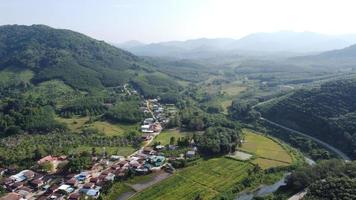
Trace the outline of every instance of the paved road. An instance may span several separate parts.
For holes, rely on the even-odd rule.
[[[348,156],[338,149],[316,138],[301,132],[287,127],[283,125],[277,123],[269,120],[265,118],[261,117],[260,118],[260,119],[271,124],[286,130],[296,134],[298,134],[308,138],[320,144],[326,148],[340,156],[343,159],[348,162],[351,160]]]

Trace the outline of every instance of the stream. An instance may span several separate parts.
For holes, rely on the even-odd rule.
[[[281,179],[273,184],[269,185],[264,185],[252,191],[246,192],[242,192],[238,194],[235,200],[251,200],[255,197],[261,197],[266,196],[276,191],[282,186],[286,185],[286,179],[289,174],[290,176],[290,173],[286,173]],[[316,164],[314,160],[310,159],[311,158],[304,157],[306,161],[309,165],[314,165]]]
[[[264,185],[258,188],[253,191],[239,193],[236,198],[236,200],[251,200],[255,197],[262,197],[270,194],[278,190],[279,187],[286,185],[286,177],[291,173],[286,173],[281,179],[273,184],[269,185]]]

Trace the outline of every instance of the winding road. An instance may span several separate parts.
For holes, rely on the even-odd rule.
[[[347,162],[349,162],[351,159],[344,153],[338,149],[316,138],[301,132],[291,128],[289,128],[285,126],[269,120],[265,118],[261,117],[260,116],[260,120],[262,120],[268,123],[278,127],[296,134],[298,134],[314,141],[318,143],[326,148],[331,151],[340,156],[341,158]]]

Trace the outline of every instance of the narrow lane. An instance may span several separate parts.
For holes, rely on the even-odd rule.
[[[260,120],[262,120],[271,124],[278,127],[296,134],[298,134],[312,140],[316,142],[333,152],[340,156],[341,158],[347,162],[349,162],[351,159],[344,153],[338,149],[322,141],[321,140],[304,133],[301,132],[285,126],[269,120],[265,118],[261,117],[260,116]]]

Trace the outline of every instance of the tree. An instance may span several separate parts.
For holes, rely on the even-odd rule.
[[[170,139],[170,145],[174,145],[175,143],[175,137],[172,136]]]

